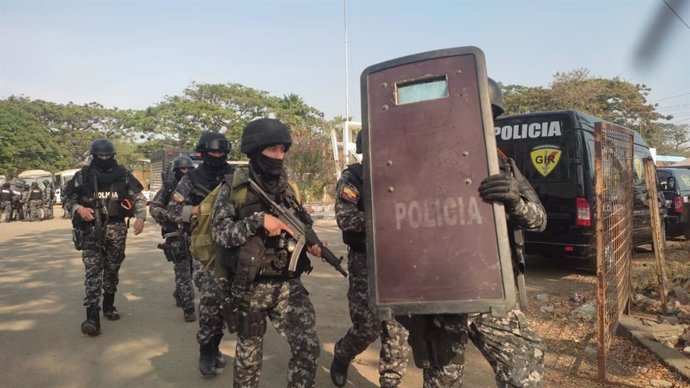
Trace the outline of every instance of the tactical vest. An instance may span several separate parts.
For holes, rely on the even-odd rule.
[[[350,172],[347,182],[356,188],[360,194],[360,195],[357,205],[358,210],[364,211],[363,199],[361,195],[363,187],[363,165],[360,163],[356,163],[347,167],[344,171]],[[342,233],[343,242],[351,248],[357,251],[366,251],[366,235],[364,231],[360,232],[344,231]]]
[[[0,192],[0,202],[7,202],[11,201],[12,197],[12,192],[8,189],[1,189]]]
[[[189,200],[192,206],[196,206],[200,204],[209,192],[210,192],[223,181],[226,174],[232,173],[232,168],[229,164],[222,172],[215,173],[213,174],[206,169],[203,165],[198,168],[191,170],[187,175],[192,187]]]
[[[81,170],[82,178],[80,189],[83,196],[79,201],[81,205],[93,206],[93,204],[82,203],[83,199],[97,199],[102,205],[103,212],[109,220],[120,220],[134,215],[134,205],[133,198],[129,195],[130,185],[130,175],[128,171],[119,165],[110,173],[97,176],[89,165]],[[94,191],[97,187],[98,191],[94,196]],[[96,187],[94,187],[94,178],[96,181]]]
[[[312,267],[309,259],[304,251],[302,252],[297,265],[296,271],[293,273],[288,272],[288,266],[290,258],[284,239],[279,236],[273,237],[269,237],[262,227],[256,234],[263,240],[263,260],[258,264],[262,266],[257,271],[259,274],[258,278],[273,278],[277,277],[284,278],[297,277]],[[256,193],[249,189],[245,186],[233,189],[236,190],[246,190],[246,194],[239,196],[244,198],[243,203],[237,206],[238,214],[238,219],[243,219],[257,212],[270,212],[270,207],[263,203]],[[285,191],[280,195],[270,195],[277,204],[284,204],[283,196],[287,196],[298,202],[297,197],[290,183],[288,184]],[[240,255],[240,250],[243,250],[242,254],[252,254],[244,251],[257,249],[253,244],[248,244],[225,253],[231,256],[229,259],[232,264],[236,262],[234,255]],[[262,255],[257,252],[258,256]]]
[[[43,194],[41,190],[39,189],[32,189],[29,196],[29,200],[33,201],[38,200],[42,200],[43,196]]]

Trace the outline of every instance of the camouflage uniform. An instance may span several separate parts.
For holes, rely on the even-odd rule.
[[[199,311],[199,330],[197,334],[197,340],[200,345],[216,342],[220,344],[223,334],[224,321],[221,313],[222,299],[216,291],[223,288],[210,270],[202,265],[195,259],[197,267],[202,269],[193,275],[200,294]],[[197,192],[190,178],[191,172],[182,177],[175,189],[168,206],[168,212],[171,219],[178,224],[191,222],[190,215],[185,209],[199,204],[203,196]],[[216,185],[221,182],[223,175],[219,175]]]
[[[317,363],[320,352],[320,346],[315,327],[315,313],[314,308],[300,279],[299,272],[294,276],[267,276],[262,272],[252,282],[252,289],[246,297],[245,324],[239,322],[238,336],[234,369],[234,387],[258,387],[263,355],[263,336],[266,327],[265,316],[269,318],[276,330],[290,344],[291,356],[288,366],[288,387],[298,387],[305,388],[314,387]],[[223,185],[214,204],[212,230],[214,240],[225,249],[242,249],[250,239],[263,238],[266,234],[263,228],[264,211],[257,211],[242,219],[231,200],[231,191],[228,185]],[[260,271],[265,271],[271,264],[265,263]],[[248,198],[247,203],[257,203]],[[253,170],[250,163],[250,177]],[[247,196],[254,194],[248,190]],[[246,332],[241,327],[249,327]],[[263,261],[268,255],[259,259]],[[282,192],[289,196],[293,194]],[[233,283],[239,283],[236,278]]]
[[[335,210],[336,218],[339,228],[346,233],[360,234],[362,240],[350,245],[348,256],[349,288],[348,297],[350,317],[353,324],[344,337],[336,342],[333,357],[348,363],[367,348],[380,334],[381,344],[379,366],[381,388],[398,387],[405,372],[409,354],[409,350],[405,343],[408,335],[407,330],[395,320],[383,321],[379,320],[369,307],[369,293],[366,258],[364,243],[364,214],[360,195],[362,187],[361,163],[346,169],[337,183]],[[352,169],[357,168],[359,173]]]
[[[175,290],[174,294],[176,299],[184,310],[186,314],[193,314],[194,310],[194,290],[192,282],[192,257],[187,242],[187,236],[181,234],[166,239],[164,253],[168,261],[172,262],[174,266],[175,282]],[[151,202],[149,207],[151,215],[162,227],[162,235],[175,232],[182,233],[176,223],[172,222],[172,218],[167,210],[171,195],[178,182],[174,179],[170,178],[165,182],[163,186],[156,194]]]
[[[42,190],[36,185],[31,188],[27,197],[28,207],[28,217],[29,221],[37,221],[41,220],[41,210],[43,206],[44,194]]]
[[[30,194],[30,187],[26,185],[20,197],[20,202],[17,206],[21,206],[21,212],[18,214],[21,216],[21,220],[26,221],[30,220],[29,200]]]
[[[125,250],[127,231],[127,224],[122,216],[104,221],[104,233],[102,244],[98,245],[93,235],[87,235],[81,257],[85,267],[85,292],[84,307],[98,306],[101,296],[101,288],[105,294],[115,294],[119,283],[119,269],[125,258]],[[83,201],[84,195],[83,190],[85,179],[82,175],[83,169],[75,174],[75,178],[66,187],[67,195],[65,206],[72,213],[72,219],[80,217],[76,213],[77,209],[84,207]],[[133,201],[134,217],[142,219],[146,217],[146,199],[141,191],[142,186],[130,172],[126,172],[129,176],[127,186],[128,195]]]
[[[446,332],[457,334],[461,340],[452,345],[459,355],[456,359],[464,359],[465,340],[469,337],[494,369],[497,387],[543,387],[545,345],[530,327],[524,314],[518,309],[514,309],[501,318],[488,314],[466,314],[433,316],[435,324]],[[526,230],[533,231],[542,231],[546,226],[546,213],[535,192],[511,160],[512,169],[520,191],[521,198],[518,204],[512,209],[505,207],[511,222]],[[462,385],[463,361],[436,368],[425,368],[424,373],[424,388],[458,387]]]
[[[12,199],[14,195],[11,189],[9,184],[3,184],[3,186],[0,190],[0,219],[4,213],[5,217],[5,222],[12,222]]]
[[[50,219],[54,218],[53,210],[55,191],[51,182],[44,189],[44,196],[43,209],[44,215],[43,219]]]

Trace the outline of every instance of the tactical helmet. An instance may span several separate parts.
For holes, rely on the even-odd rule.
[[[260,152],[267,147],[279,144],[283,144],[287,152],[292,143],[292,139],[288,127],[277,119],[262,118],[250,122],[246,125],[243,131],[241,141],[241,152],[248,155],[255,153]]]
[[[183,168],[188,168],[193,169],[194,165],[192,159],[187,156],[180,156],[176,158],[175,158],[172,163],[172,171]]]
[[[91,155],[102,154],[110,154],[112,157],[116,154],[114,145],[110,140],[103,138],[98,138],[93,141],[91,145],[90,152]]]
[[[38,183],[36,182],[32,182],[31,184],[31,188],[33,189],[38,188]]]
[[[3,182],[2,188],[7,189],[9,189],[11,185],[10,184],[9,182],[5,182],[4,184]]]
[[[230,152],[230,145],[225,136],[222,134],[215,132],[203,132],[195,149],[196,152],[200,152],[202,153],[210,151],[220,151],[226,153]]]
[[[363,132],[364,131],[360,130],[357,135],[356,140],[356,153],[358,154],[362,154],[363,150],[362,149],[362,140]]]
[[[488,78],[489,93],[492,109],[493,119],[501,115],[505,112],[504,108],[504,104],[503,93],[500,86],[496,81],[491,78]]]

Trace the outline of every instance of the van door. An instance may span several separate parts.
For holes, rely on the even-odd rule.
[[[518,167],[536,191],[547,213],[548,220],[546,230],[540,233],[526,233],[526,252],[531,253],[586,258],[592,254],[592,243],[593,235],[591,175],[586,173],[585,168],[590,165],[582,129],[573,129],[571,113],[565,113],[510,116],[496,120],[495,134],[498,147],[505,153],[516,161]]]

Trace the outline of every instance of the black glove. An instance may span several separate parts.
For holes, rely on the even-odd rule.
[[[481,198],[487,201],[502,202],[507,208],[511,209],[515,208],[520,201],[521,197],[517,181],[511,176],[506,176],[501,174],[497,174],[488,177],[482,181],[478,189]]]

